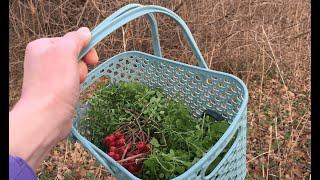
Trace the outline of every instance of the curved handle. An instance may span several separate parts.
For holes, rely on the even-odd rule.
[[[113,21],[117,18],[125,13],[134,9],[138,7],[142,7],[144,5],[136,4],[130,4],[121,8],[112,14],[104,20],[97,26],[93,29],[91,33],[94,34],[97,32],[101,31],[106,26],[107,26]],[[154,55],[161,57],[162,57],[160,43],[158,29],[157,22],[153,14],[147,14],[147,17],[151,27],[152,43],[153,47]],[[81,58],[80,59],[83,57],[80,55]]]
[[[82,50],[80,54],[80,59],[92,48],[105,37],[125,24],[141,16],[151,13],[161,13],[168,16],[176,22],[180,27],[187,41],[196,57],[199,66],[208,69],[208,67],[204,60],[204,59],[189,29],[185,23],[180,17],[170,10],[159,6],[148,5],[144,6],[136,7],[114,16],[112,16],[117,18],[109,19],[107,23],[99,25],[99,28],[95,28],[92,32],[92,38],[87,47]],[[127,8],[127,6],[132,7],[132,5],[128,5],[122,8]]]

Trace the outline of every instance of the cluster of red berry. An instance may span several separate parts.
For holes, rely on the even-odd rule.
[[[112,158],[117,161],[124,167],[129,171],[134,174],[138,174],[142,169],[143,161],[143,157],[145,157],[150,151],[150,144],[146,144],[145,142],[140,141],[136,143],[128,142],[125,137],[125,135],[121,132],[117,131],[107,136],[104,139],[103,143],[108,147],[107,154]]]

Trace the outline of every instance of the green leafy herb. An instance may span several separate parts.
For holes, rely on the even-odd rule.
[[[81,120],[79,128],[81,133],[90,141],[103,150],[106,150],[102,143],[102,139],[107,135],[112,133],[117,130],[121,129],[135,141],[141,140],[143,138],[147,138],[152,147],[151,152],[143,161],[143,171],[138,176],[144,179],[170,179],[180,175],[188,169],[194,164],[216,143],[230,125],[225,121],[216,122],[211,117],[195,118],[190,114],[191,109],[182,103],[166,97],[160,89],[151,89],[139,83],[133,82],[129,83],[120,83],[109,86],[101,87],[89,101],[90,107],[85,118]],[[209,168],[213,170],[218,161],[211,164]],[[221,159],[227,151],[226,149],[217,159]],[[141,136],[141,132],[147,135]],[[228,148],[233,144],[230,142]]]

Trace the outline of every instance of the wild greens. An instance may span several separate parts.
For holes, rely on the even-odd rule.
[[[191,109],[182,103],[166,97],[160,89],[151,89],[146,86],[136,82],[114,84],[110,86],[104,86],[100,87],[89,101],[90,107],[85,118],[80,121],[79,130],[90,141],[106,152],[106,148],[102,144],[102,139],[107,135],[112,133],[117,130],[125,131],[126,136],[130,138],[133,142],[141,140],[141,133],[146,134],[148,141],[152,145],[151,152],[147,157],[143,158],[143,170],[138,176],[143,179],[170,179],[180,175],[188,169],[194,164],[216,143],[230,125],[225,121],[216,121],[208,116],[201,118],[194,118],[191,114]],[[224,157],[226,150],[217,158]],[[212,170],[218,161],[210,166]]]

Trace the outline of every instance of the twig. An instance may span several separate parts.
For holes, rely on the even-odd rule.
[[[134,159],[140,157],[146,156],[148,153],[142,153],[129,157],[128,158],[117,161],[118,163],[122,163],[126,161],[128,161],[132,159]]]
[[[268,151],[263,153],[262,153],[255,157],[247,161],[247,163],[248,163],[255,160],[256,159],[264,155],[270,153]]]
[[[274,61],[279,74],[282,82],[284,86],[286,91],[286,95],[288,99],[289,111],[290,117],[289,115],[290,121],[291,122],[293,121],[292,116],[292,111],[290,99],[288,92],[288,89],[284,79],[282,73],[278,64],[277,59],[274,52],[269,39],[265,31],[263,26],[262,25],[263,34],[264,34],[266,39],[271,52],[273,61]]]
[[[125,156],[129,147],[130,145],[131,147],[131,143],[127,144],[127,145],[123,153],[121,160],[124,159]]]
[[[272,135],[273,129],[271,125],[269,129],[270,134],[269,139],[270,137],[269,146],[268,152],[267,163],[266,177],[268,180],[269,170],[269,165],[270,155],[271,149],[272,139]]]
[[[86,8],[89,1],[90,0],[87,0],[85,3],[79,18],[77,22],[76,27],[78,27],[80,23],[80,21],[83,15],[85,8]]]

